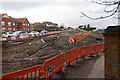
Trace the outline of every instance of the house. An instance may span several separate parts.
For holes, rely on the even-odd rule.
[[[58,24],[57,23],[53,23],[48,21],[44,21],[43,24],[45,24],[46,27],[58,27]]]
[[[27,18],[11,18],[13,17],[6,15],[8,14],[0,14],[0,20],[2,28],[2,32],[9,32],[20,31],[25,30],[29,31],[30,29],[30,24]]]
[[[11,19],[15,22],[14,23],[18,24],[16,26],[16,30],[19,31],[24,31],[22,30],[30,31],[30,24],[27,18],[13,18]]]
[[[12,32],[16,31],[16,25],[18,25],[14,22],[13,21],[11,18],[12,17],[10,17],[6,14],[0,14],[0,19],[1,25],[2,29],[1,27],[2,31],[3,32],[7,32],[12,31]]]

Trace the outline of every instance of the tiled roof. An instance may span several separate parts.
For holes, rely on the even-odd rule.
[[[23,21],[27,18],[12,18],[12,20],[16,23],[23,23]]]
[[[2,17],[6,14],[0,14],[0,19],[1,21]]]

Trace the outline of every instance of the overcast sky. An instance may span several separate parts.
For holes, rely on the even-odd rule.
[[[108,25],[113,24],[117,24],[117,19],[113,19],[112,17],[106,19],[100,20],[92,20],[84,17],[80,17],[83,16],[79,13],[82,11],[83,11],[87,14],[93,17],[97,17],[103,15],[107,15],[103,13],[94,13],[97,12],[103,12],[103,10],[105,6],[101,6],[97,4],[93,3],[91,3],[87,0],[0,0],[0,14],[5,13],[6,13],[10,16],[17,18],[27,17],[30,23],[38,22],[49,21],[56,23],[60,24],[58,25],[64,24],[66,26],[71,26],[75,28],[79,26],[79,25],[86,24],[86,25],[89,24],[92,26],[97,26],[99,28],[107,27]]]

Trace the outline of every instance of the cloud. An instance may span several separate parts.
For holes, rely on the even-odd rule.
[[[51,21],[59,24],[64,23],[66,27],[67,26],[71,26],[76,27],[81,24],[90,24],[94,26],[105,26],[113,22],[114,22],[114,20],[110,20],[110,18],[107,22],[105,18],[105,20],[100,20],[94,21],[84,17],[82,18],[80,18],[81,14],[80,15],[80,11],[84,11],[85,12],[89,15],[93,17],[101,16],[100,14],[92,13],[88,11],[94,11],[94,12],[98,11],[102,11],[103,10],[103,6],[98,6],[100,5],[90,3],[84,0],[41,0],[37,1],[39,0],[32,1],[34,0],[29,0],[29,3],[28,0],[21,0],[17,1],[19,0],[13,1],[15,0],[8,0],[10,1],[6,0],[2,0],[0,1],[4,1],[0,3],[0,9],[1,7],[0,13],[6,13],[10,16],[18,18],[23,17],[27,17],[30,22],[32,23],[36,22]],[[106,14],[101,14],[104,15]]]

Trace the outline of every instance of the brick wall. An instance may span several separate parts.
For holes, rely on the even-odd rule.
[[[120,80],[120,26],[109,26],[105,31],[104,35],[105,39],[105,78],[114,78],[112,79],[118,78],[116,79]]]
[[[28,20],[26,18],[25,21],[23,23],[19,23],[18,26],[18,30],[20,31],[24,30],[28,30],[28,28],[30,32],[30,24]],[[28,25],[29,23],[29,27]],[[24,24],[26,25],[23,25]]]
[[[5,32],[9,32],[8,29],[9,28],[11,28],[12,33],[13,32],[13,28],[15,28],[16,31],[16,23],[14,26],[13,23],[10,19],[11,18],[2,18],[1,22],[2,21],[5,22],[5,26],[2,26],[2,28],[5,28]],[[8,26],[8,22],[11,22],[11,26]]]

